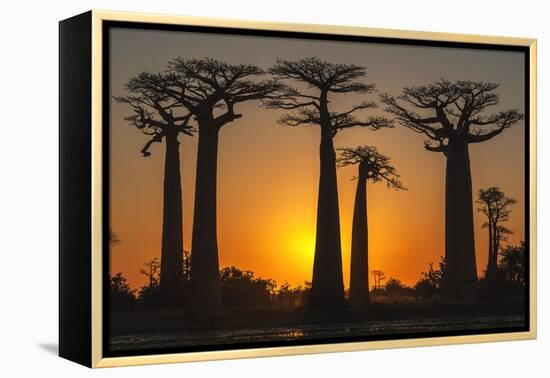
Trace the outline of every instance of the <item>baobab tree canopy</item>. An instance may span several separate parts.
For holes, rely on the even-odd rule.
[[[511,212],[510,206],[518,202],[513,198],[508,197],[497,187],[491,187],[486,189],[480,189],[478,193],[478,198],[477,203],[481,206],[477,209],[487,216],[491,218],[492,221],[507,221]]]
[[[365,179],[374,182],[385,182],[388,187],[397,189],[406,190],[400,180],[400,177],[395,168],[391,163],[390,157],[379,152],[375,146],[359,146],[354,148],[339,148],[338,150],[340,153],[337,160],[337,165],[341,167],[352,165],[359,165],[359,172],[363,171],[365,175]],[[357,179],[361,178],[358,175]]]
[[[446,160],[445,211],[445,258],[448,266],[445,275],[445,292],[448,297],[472,297],[477,276],[474,241],[472,182],[470,166],[469,145],[490,140],[523,119],[523,114],[516,109],[487,113],[486,109],[499,104],[499,98],[495,91],[499,85],[491,82],[458,81],[452,82],[442,79],[430,85],[404,88],[401,95],[397,97],[387,94],[381,95],[381,101],[387,105],[386,110],[396,116],[401,125],[426,137],[425,142],[425,150],[444,153]]]
[[[445,80],[441,80],[431,85],[404,88],[402,94],[397,98],[385,93],[380,97],[387,106],[386,110],[395,115],[402,125],[427,137],[425,143],[425,148],[430,151],[447,153],[450,140],[458,139],[464,143],[478,143],[486,141],[494,137],[523,119],[523,114],[514,109],[489,114],[485,113],[486,109],[499,103],[499,96],[494,92],[500,85],[496,83],[465,81],[452,82]],[[417,113],[414,108],[418,109],[422,114]]]
[[[279,60],[270,72],[282,80],[290,79],[306,84],[308,88],[314,91],[302,91],[287,85],[282,88],[277,98],[266,101],[267,107],[289,110],[294,110],[294,112],[284,114],[279,121],[286,126],[317,125],[327,129],[329,135],[333,137],[340,130],[357,126],[375,129],[386,127],[392,127],[392,122],[384,117],[372,116],[360,119],[355,116],[358,111],[376,108],[376,103],[372,101],[366,101],[356,105],[345,111],[341,112],[329,111],[328,106],[328,93],[356,93],[369,94],[374,92],[375,85],[355,81],[366,76],[366,68],[354,65],[330,63],[315,57],[311,57],[295,61]]]
[[[115,96],[116,102],[126,103],[132,107],[134,113],[124,118],[130,123],[145,134],[152,137],[146,144],[141,151],[146,158],[151,155],[149,149],[152,143],[159,142],[169,134],[176,137],[179,132],[192,137],[195,130],[189,123],[192,114],[188,112],[181,114],[181,104],[176,100],[169,96],[166,90],[162,90],[168,85],[170,75],[166,75],[162,73],[153,73],[143,72],[132,78],[128,82],[125,87],[132,94],[128,96]]]
[[[169,62],[168,67],[170,75],[169,93],[195,116],[199,120],[209,120],[209,126],[218,128],[243,116],[235,112],[235,105],[247,101],[265,99],[281,88],[277,81],[272,79],[258,80],[266,72],[257,66],[245,64],[233,65],[210,58],[200,59],[193,59],[175,58]],[[222,114],[214,117],[213,113],[214,109],[225,109]]]

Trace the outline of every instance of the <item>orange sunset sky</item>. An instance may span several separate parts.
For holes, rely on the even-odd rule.
[[[282,111],[262,109],[258,101],[237,105],[237,110],[244,117],[223,127],[220,134],[218,170],[218,236],[220,267],[235,266],[253,271],[260,276],[295,285],[311,279],[315,238],[316,205],[319,169],[318,152],[320,133],[317,127],[284,127],[276,122]],[[366,82],[375,83],[378,90],[398,95],[402,87],[428,84],[443,77],[449,80],[478,80],[499,82],[501,103],[490,111],[514,108],[524,111],[524,53],[499,51],[275,38],[113,28],[110,41],[110,95],[126,95],[124,84],[140,71],[163,71],[168,60],[178,56],[185,58],[209,57],[236,64],[249,63],[268,69],[278,58],[291,59],[313,56],[332,62],[352,63],[367,67]],[[370,269],[384,270],[387,277],[395,277],[410,285],[415,283],[431,262],[437,262],[444,253],[444,188],[445,160],[443,155],[424,150],[422,136],[400,126],[390,129],[375,131],[358,128],[341,131],[335,138],[335,147],[351,147],[367,144],[390,156],[408,191],[391,190],[381,183],[368,185],[369,249]],[[131,111],[128,105],[112,101],[110,119],[110,227],[122,241],[110,248],[110,269],[112,273],[122,272],[133,288],[139,288],[146,280],[138,272],[143,263],[160,254],[162,219],[162,199],[164,144],[155,143],[150,150],[153,154],[146,159],[139,152],[149,138],[123,120]],[[524,239],[524,123],[522,122],[488,142],[470,145],[474,193],[489,186],[499,186],[507,195],[518,199],[507,226],[515,233],[508,240],[514,244]],[[181,169],[183,189],[184,239],[185,249],[190,250],[196,155],[199,135],[191,137],[180,135]],[[345,286],[349,286],[349,272],[352,216],[356,182],[351,180],[357,167],[338,168],[342,252]],[[481,228],[485,216],[475,211],[476,253],[479,273],[485,268],[487,256],[487,230]],[[335,95],[330,98],[333,109],[341,110],[364,100],[376,100],[375,96]],[[381,108],[364,114],[384,114]]]

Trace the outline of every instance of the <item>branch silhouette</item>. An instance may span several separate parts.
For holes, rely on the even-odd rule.
[[[316,125],[329,129],[332,136],[341,130],[354,127],[368,127],[375,130],[380,128],[393,126],[392,120],[379,116],[372,116],[360,119],[354,114],[360,111],[378,107],[374,101],[366,101],[351,107],[348,111],[338,112],[328,110],[328,93],[353,93],[372,94],[375,88],[374,84],[368,84],[353,81],[366,76],[366,68],[358,66],[325,62],[316,57],[311,57],[296,61],[278,60],[276,65],[269,71],[281,80],[293,80],[307,84],[308,88],[313,91],[301,91],[289,85],[284,85],[279,92],[278,97],[264,101],[264,105],[268,108],[273,109],[294,110],[294,112],[284,114],[278,121],[285,126]]]
[[[341,148],[337,149],[340,153],[337,159],[337,166],[342,167],[352,165],[359,165],[359,176],[354,177],[355,180],[364,177],[367,181],[378,182],[385,182],[388,187],[401,190],[407,190],[400,181],[400,177],[395,168],[391,163],[391,159],[387,156],[379,152],[375,146],[359,146],[354,148]]]
[[[494,83],[467,81],[458,81],[453,83],[445,79],[426,86],[412,87],[406,87],[400,96],[396,97],[384,93],[380,97],[382,102],[387,105],[386,110],[394,115],[401,124],[411,130],[426,136],[425,148],[430,151],[447,153],[449,140],[458,139],[465,143],[480,143],[491,139],[522,120],[524,116],[517,109],[513,109],[490,114],[486,114],[486,109],[499,104],[499,96],[492,92],[498,88],[500,84]],[[413,110],[415,108],[431,114],[422,116]]]
[[[150,73],[144,72],[129,80],[125,87],[133,95],[125,96],[114,96],[115,100],[120,103],[126,103],[131,106],[133,113],[125,118],[130,124],[143,131],[144,134],[151,136],[150,140],[147,142],[141,151],[144,157],[151,156],[149,149],[154,142],[162,142],[162,139],[168,135],[176,135],[180,133],[190,136],[196,131],[189,123],[192,113],[174,114],[174,110],[179,111],[182,107],[181,103],[171,98],[168,93],[167,87],[169,80],[169,75],[161,73]]]

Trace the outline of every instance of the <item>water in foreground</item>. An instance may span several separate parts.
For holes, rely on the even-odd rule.
[[[236,344],[265,342],[322,339],[337,337],[360,336],[401,335],[424,333],[434,333],[450,331],[463,331],[502,328],[514,329],[525,325],[525,318],[521,316],[505,316],[501,317],[491,317],[444,319],[434,319],[379,321],[370,321],[358,323],[319,324],[315,325],[307,324],[293,326],[206,331],[188,331],[121,335],[110,337],[110,349],[114,351],[198,346]]]
[[[111,314],[110,325],[109,350],[115,352],[194,347],[203,348],[221,346],[229,347],[233,344],[244,345],[248,343],[256,344],[266,342],[313,342],[317,339],[346,339],[359,337],[372,338],[388,336],[395,338],[414,336],[420,334],[424,336],[436,336],[444,333],[460,331],[467,333],[487,331],[489,333],[498,328],[499,332],[516,331],[527,326],[527,317],[525,311],[525,303],[521,301],[498,301],[473,303],[394,305],[374,305],[366,311],[349,311],[320,312],[233,309],[219,317],[207,319],[193,316],[184,311],[136,311],[132,313]]]

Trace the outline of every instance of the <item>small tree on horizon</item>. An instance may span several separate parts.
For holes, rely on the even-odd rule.
[[[389,157],[382,154],[373,146],[359,146],[354,148],[342,148],[337,150],[341,153],[337,159],[337,166],[342,167],[352,165],[358,165],[357,185],[353,216],[351,250],[350,283],[350,300],[353,306],[363,306],[370,302],[369,292],[368,243],[367,181],[376,182],[385,182],[388,187],[400,190],[405,190],[395,169],[392,165]]]
[[[480,189],[478,193],[478,198],[476,202],[479,206],[477,210],[481,212],[487,217],[487,221],[481,226],[488,229],[488,260],[486,270],[486,275],[487,279],[492,280],[495,276],[498,265],[498,255],[501,248],[501,244],[512,231],[500,223],[509,221],[509,216],[511,212],[511,206],[517,202],[515,199],[508,197],[497,187],[491,187],[487,189]]]
[[[379,270],[372,270],[371,272],[373,276],[374,282],[373,288],[374,290],[382,288],[381,287],[381,282],[386,279],[385,273],[383,271]]]

